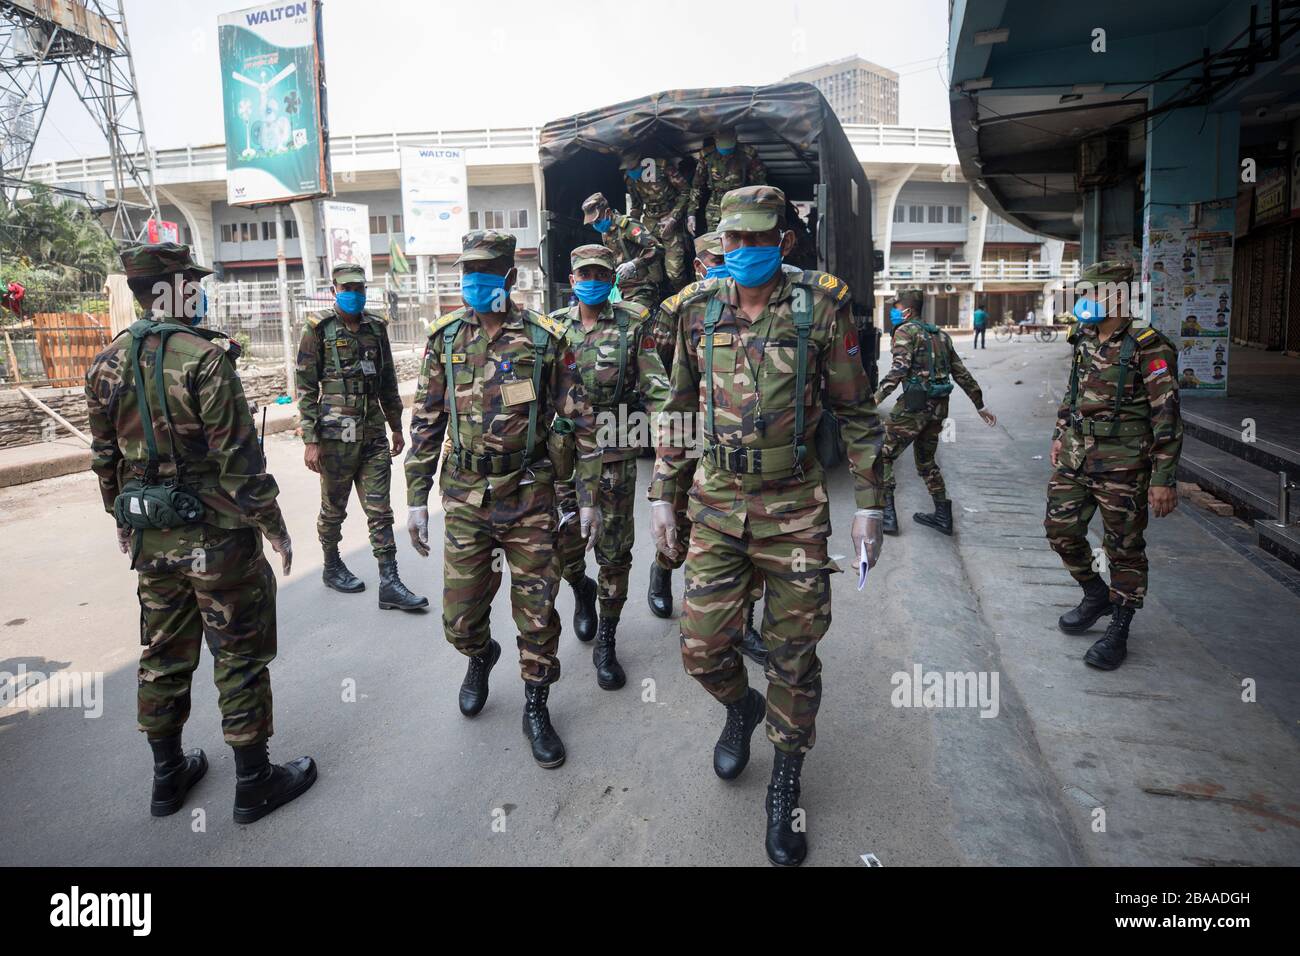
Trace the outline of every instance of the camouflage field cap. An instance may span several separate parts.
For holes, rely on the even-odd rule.
[[[729,191],[722,197],[717,231],[761,232],[784,226],[786,199],[784,193],[777,187],[765,185],[743,187]]]
[[[603,193],[597,192],[588,197],[582,204],[583,220],[584,225],[588,225],[600,219],[609,204]]]
[[[571,268],[575,272],[584,265],[594,265],[614,271],[616,264],[614,252],[601,244],[586,244],[571,250]]]
[[[1134,271],[1131,262],[1120,260],[1108,260],[1097,262],[1083,268],[1081,272],[1079,281],[1092,283],[1127,282],[1131,281]]]
[[[182,272],[192,278],[198,278],[212,274],[212,270],[196,264],[191,257],[190,250],[187,245],[168,242],[147,244],[129,244],[122,247],[119,253],[124,272],[128,278],[171,275]]]
[[[476,230],[465,234],[462,239],[463,252],[455,264],[473,261],[491,260],[501,258],[514,259],[516,244],[516,239],[514,235],[493,230]]]
[[[723,128],[716,131],[714,135],[715,145],[722,148],[733,147],[737,144],[737,136],[734,128]]]
[[[706,253],[719,257],[724,256],[721,232],[711,232],[698,236],[694,241],[694,250],[697,257]]]
[[[625,150],[620,153],[620,162],[619,169],[625,171],[635,168],[640,165],[642,157],[638,150]]]
[[[923,308],[924,298],[924,291],[918,288],[900,290],[895,300],[898,308],[910,308],[918,312]]]
[[[332,278],[335,285],[341,286],[348,283],[366,283],[367,281],[364,270],[361,265],[353,263],[338,263],[332,270]]]

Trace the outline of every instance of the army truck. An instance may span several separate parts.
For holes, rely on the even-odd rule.
[[[816,245],[799,265],[831,273],[848,283],[852,294],[851,306],[862,346],[861,356],[874,390],[877,386],[878,333],[872,321],[874,271],[878,267],[871,239],[872,210],[870,184],[834,112],[816,87],[802,82],[771,85],[670,91],[548,122],[540,133],[539,148],[542,184],[540,264],[544,274],[546,307],[554,310],[570,303],[569,253],[576,245],[600,241],[597,233],[582,224],[581,203],[590,193],[601,192],[623,212],[629,207],[619,163],[620,152],[634,148],[644,155],[676,160],[685,180],[691,181],[697,156],[719,128],[734,128],[741,143],[755,148],[768,171],[769,184],[779,187],[797,208]],[[687,210],[696,215],[701,233],[704,229],[704,209]]]

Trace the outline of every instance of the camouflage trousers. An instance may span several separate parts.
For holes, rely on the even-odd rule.
[[[634,512],[638,462],[633,458],[604,463],[595,495],[595,503],[601,514],[601,532],[594,547],[598,571],[598,594],[600,617],[618,621],[627,598],[635,531]],[[576,495],[570,482],[561,482],[557,488],[561,514],[574,514],[557,533],[557,545],[564,579],[572,584],[585,576],[585,546],[577,514]]]
[[[350,442],[333,439],[321,439],[320,467],[321,506],[317,524],[319,540],[324,547],[337,546],[340,541],[349,498],[354,486],[367,518],[370,542],[374,555],[379,558],[395,555],[396,548],[392,529],[394,520],[390,502],[390,484],[392,461],[386,434],[366,432],[360,440]]]
[[[1148,569],[1143,532],[1148,522],[1148,493],[1150,474],[1148,470],[1127,470],[1088,475],[1058,466],[1049,481],[1046,514],[1044,526],[1048,541],[1076,581],[1083,583],[1097,577],[1099,568],[1087,537],[1088,526],[1099,507],[1103,525],[1103,547],[1111,573],[1110,598],[1113,603],[1138,608],[1142,606],[1146,592]]]
[[[737,539],[697,522],[693,530],[685,565],[686,586],[681,631],[681,645],[684,667],[716,699],[725,704],[741,700],[749,688],[744,664],[738,650],[744,627],[744,611],[758,572],[767,591],[760,630],[769,655],[767,667],[767,735],[776,747],[786,752],[807,752],[815,743],[815,720],[821,697],[821,665],[815,649],[831,623],[829,575],[834,568],[827,557],[826,529],[803,531],[760,539]]]
[[[211,653],[225,742],[239,746],[260,743],[272,735],[272,699],[269,666],[277,651],[276,599],[277,585],[273,571],[263,555],[260,535],[254,529],[227,530],[201,525],[163,531],[144,530],[137,566],[142,650],[138,673],[138,726],[152,740],[180,734],[190,712],[192,676],[199,663],[201,646],[205,637]]]
[[[693,261],[694,255],[688,255],[687,239],[682,223],[677,223],[671,232],[664,234],[660,224],[662,219],[644,212],[642,222],[660,240],[664,247],[664,263],[669,291],[676,291],[686,283],[688,264]]]
[[[901,397],[896,403],[886,424],[886,435],[882,448],[884,486],[887,494],[893,494],[896,486],[894,467],[896,460],[908,446],[912,444],[917,471],[932,496],[941,500],[946,498],[946,487],[936,459],[938,446],[947,412],[947,402],[916,412],[906,412]]]
[[[510,596],[522,678],[529,683],[547,685],[559,680],[560,664],[557,654],[561,622],[553,606],[559,578],[559,561],[555,546],[554,490],[549,483],[533,482],[500,499],[490,494],[479,507],[444,496],[445,528],[443,618],[444,636],[462,655],[475,656],[487,648],[490,637],[490,609],[501,582],[503,565],[510,571]]]

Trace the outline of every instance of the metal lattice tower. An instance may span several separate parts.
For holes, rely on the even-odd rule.
[[[141,238],[150,217],[159,219],[152,160],[145,134],[122,0],[0,0],[0,174],[0,192],[10,204],[24,188],[32,150],[60,77],[75,92],[105,137],[110,158],[112,196],[98,200],[99,211],[112,213],[111,235],[117,240]],[[128,199],[127,190],[136,190],[141,198]]]

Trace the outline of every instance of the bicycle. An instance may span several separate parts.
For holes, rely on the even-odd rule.
[[[1045,326],[1039,328],[1036,333],[1037,339],[1042,342],[1052,342],[1056,340],[1058,336],[1058,332],[1056,328],[1051,326]]]
[[[1011,340],[1015,334],[1015,328],[1013,324],[1009,322],[1004,322],[995,329],[994,336],[996,341],[1005,343]]]

